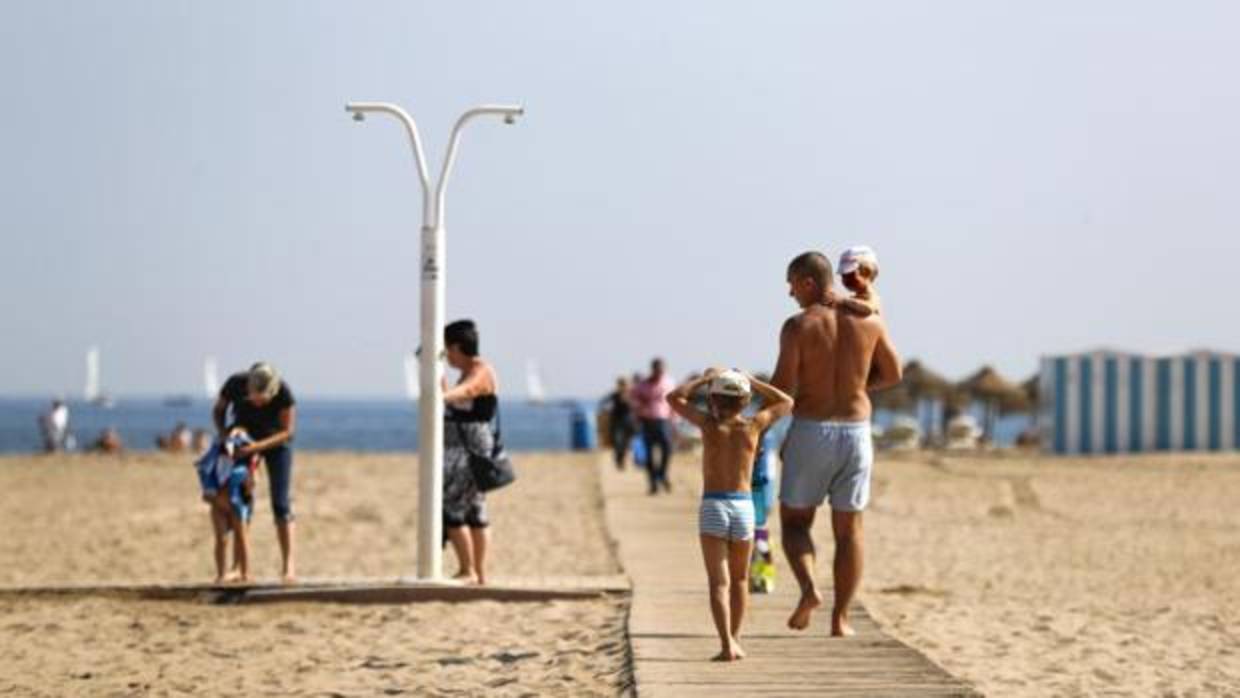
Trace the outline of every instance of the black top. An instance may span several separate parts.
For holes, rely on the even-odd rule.
[[[272,400],[259,408],[248,400],[248,373],[242,372],[231,376],[220,390],[220,397],[231,404],[233,413],[232,425],[244,428],[254,440],[261,440],[283,429],[279,415],[283,410],[295,406],[295,400],[287,384],[281,379],[279,390]]]
[[[626,421],[631,418],[631,407],[625,396],[618,391],[614,391],[605,399],[609,403],[610,411],[613,420]]]
[[[445,413],[445,420],[453,422],[489,422],[494,419],[498,408],[498,397],[493,394],[480,396],[471,400],[469,408],[465,409],[455,407],[451,405],[446,406]]]

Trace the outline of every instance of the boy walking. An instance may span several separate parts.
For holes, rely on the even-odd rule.
[[[754,508],[750,490],[753,465],[762,432],[776,420],[791,410],[792,398],[770,385],[734,370],[722,371],[710,369],[703,376],[677,387],[667,397],[671,409],[701,430],[703,442],[703,496],[699,512],[699,534],[708,581],[711,612],[721,643],[721,650],[714,661],[731,661],[744,658],[745,654],[738,641],[742,622],[748,605],[748,570],[754,535]],[[709,414],[697,410],[691,403],[691,394],[707,385]],[[763,408],[751,418],[744,417],[743,412],[755,390],[763,399]]]

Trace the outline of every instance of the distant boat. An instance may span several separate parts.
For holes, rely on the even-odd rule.
[[[220,386],[217,361],[215,357],[211,356],[207,356],[204,360],[203,375],[205,397],[209,400],[214,401],[219,394]]]
[[[545,390],[537,363],[532,360],[528,360],[526,367],[526,376],[527,398],[532,404],[543,404],[546,400]]]
[[[86,356],[86,380],[83,392],[83,397],[88,403],[105,408],[111,408],[115,406],[115,402],[112,398],[101,391],[100,384],[100,352],[97,346],[93,346],[88,349]]]
[[[188,395],[171,395],[164,398],[163,403],[165,406],[172,407],[190,407],[193,403],[193,398]]]
[[[406,396],[412,402],[418,402],[420,395],[419,362],[417,357],[411,353],[405,353],[403,362]]]

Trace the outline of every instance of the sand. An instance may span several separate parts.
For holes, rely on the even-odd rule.
[[[0,695],[451,695],[542,696],[617,695],[627,684],[624,598],[536,603],[469,602],[376,606],[308,603],[219,607],[179,601],[144,601],[91,597],[57,598],[0,596]],[[187,458],[142,454],[119,457],[13,457],[0,459],[0,586],[31,586],[68,584],[208,581],[212,576],[210,524]],[[393,578],[412,575],[416,486],[414,460],[408,456],[298,453],[293,504],[298,516],[299,574],[304,578]],[[591,457],[520,455],[520,480],[491,499],[494,541],[490,567],[495,578],[616,574],[618,567],[603,525],[596,472]],[[279,572],[279,558],[268,503],[260,497],[253,530],[257,575],[273,580]]]
[[[0,585],[211,581],[214,575],[211,528],[205,504],[200,502],[196,477],[187,457],[140,454],[118,457],[97,456],[0,458],[0,531]],[[317,453],[296,454],[293,507],[297,517],[298,574],[304,578],[394,578],[413,575],[415,562],[417,483],[414,458],[408,456]],[[489,566],[495,576],[602,575],[619,571],[601,516],[602,501],[592,460],[568,455],[518,455],[519,481],[489,499],[494,535]],[[253,526],[254,570],[259,579],[276,580],[281,568],[265,483],[261,482]],[[453,571],[451,551],[444,557],[447,570]]]
[[[1240,456],[1175,456],[1073,460],[1020,456],[972,458],[881,455],[866,523],[867,565],[861,598],[883,627],[994,696],[1099,695],[1207,696],[1240,694],[1240,517]],[[213,607],[181,602],[0,598],[0,693],[60,695],[188,694],[363,695],[383,694],[614,695],[626,686],[623,600],[521,604],[478,603],[353,606],[331,604]],[[0,585],[199,580],[210,578],[209,527],[185,459],[137,455],[124,458],[0,458]],[[412,573],[416,485],[411,457],[299,453],[296,478],[303,577],[395,577]],[[618,569],[599,515],[601,503],[591,458],[524,455],[519,484],[494,498],[496,576],[611,575]],[[279,564],[265,501],[254,527],[261,576],[274,578]],[[672,466],[677,487],[698,486],[695,461],[683,456]],[[829,528],[821,516],[821,576],[829,579]],[[781,559],[780,584],[791,581]]]
[[[918,457],[903,461],[880,455],[872,508],[866,519],[867,567],[863,590],[864,602],[889,631],[923,651],[939,663],[994,696],[1101,695],[1187,696],[1240,694],[1240,517],[1240,459],[1236,457],[1175,456],[1070,460],[1029,457],[970,459]]]

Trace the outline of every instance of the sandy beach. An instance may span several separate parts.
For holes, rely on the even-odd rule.
[[[964,457],[882,454],[867,522],[867,568],[861,599],[885,628],[989,695],[1234,695],[1240,684],[1240,607],[1233,590],[1240,573],[1240,527],[1232,506],[1240,489],[1240,457],[1179,456],[1072,460],[1023,455]],[[0,679],[0,689],[35,695],[221,694],[253,689],[280,695],[464,694],[513,695],[616,695],[625,681],[625,601],[613,600],[508,604],[490,602],[372,606],[325,604],[217,607],[185,602],[128,601],[112,598],[5,598],[0,603],[6,654],[13,669]],[[210,577],[209,528],[186,459],[139,454],[120,458],[0,458],[1,523],[10,534],[0,541],[0,581],[7,586],[98,582],[201,581]],[[415,477],[411,457],[310,453],[299,455],[296,493],[303,578],[392,578],[411,574]],[[605,575],[619,571],[604,527],[594,457],[523,455],[519,484],[493,499],[496,576]],[[267,505],[261,500],[254,529],[261,577],[273,578],[278,566]],[[695,492],[701,482],[694,459],[682,456],[672,468],[676,487]],[[820,577],[829,579],[829,531],[822,516]],[[780,583],[792,583],[781,559]]]
[[[1187,455],[1068,460],[1021,456],[987,458],[881,457],[878,464],[874,501],[867,522],[867,567],[862,599],[887,629],[992,696],[1097,695],[1220,696],[1240,693],[1240,603],[1235,590],[1240,574],[1240,523],[1234,506],[1240,494],[1240,457]]]
[[[373,606],[308,603],[221,607],[175,601],[134,601],[112,598],[0,598],[0,630],[7,667],[0,677],[0,694],[31,695],[413,695],[616,695],[625,680],[625,601],[617,599],[523,603],[474,602]],[[8,533],[0,542],[0,586],[31,586],[70,584],[208,581],[212,575],[209,523],[187,458],[138,453],[122,457],[0,458],[0,523]],[[413,457],[304,452],[298,456],[294,496],[298,518],[299,574],[304,578],[394,578],[412,575],[416,484]],[[557,575],[605,575],[619,571],[602,523],[597,474],[590,460],[569,456],[521,454],[519,483],[491,498],[495,546],[490,566],[496,579]],[[279,557],[268,504],[260,497],[254,527],[258,577],[275,579]]]

